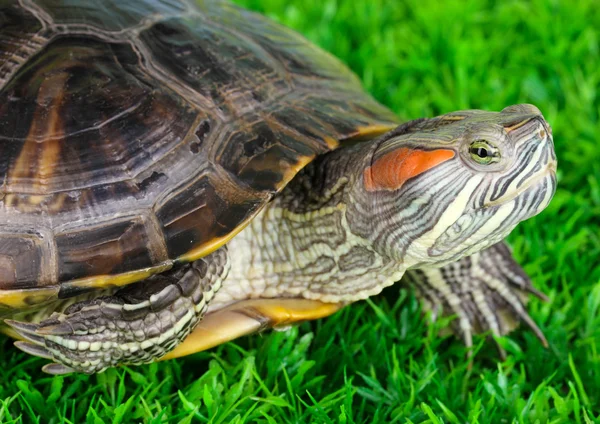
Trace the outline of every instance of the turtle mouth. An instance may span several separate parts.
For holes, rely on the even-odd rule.
[[[556,168],[557,170],[556,162],[553,161],[548,163],[542,171],[533,176],[518,188],[510,193],[495,200],[486,202],[484,203],[483,208],[489,208],[504,205],[514,200],[529,190],[535,189],[538,185],[541,188],[545,187],[550,184],[539,184],[548,177],[553,181],[556,177]],[[554,187],[557,185],[553,184],[551,185]]]

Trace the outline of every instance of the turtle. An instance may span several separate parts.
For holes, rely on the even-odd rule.
[[[551,128],[537,107],[527,104],[510,105],[501,111],[465,110],[404,122],[365,91],[356,75],[337,59],[288,28],[224,0],[175,0],[99,1],[4,0],[0,2],[0,312],[3,332],[18,339],[14,344],[23,351],[51,360],[43,369],[52,374],[100,372],[124,364],[138,365],[187,355],[254,332],[324,317],[351,303],[373,296],[397,282],[413,288],[432,315],[455,315],[450,327],[471,347],[474,332],[502,335],[522,321],[546,344],[543,334],[525,310],[529,293],[544,299],[513,257],[504,239],[519,222],[540,213],[549,203],[556,189],[556,163]]]

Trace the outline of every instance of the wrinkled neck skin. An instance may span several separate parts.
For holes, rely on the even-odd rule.
[[[228,245],[232,258],[232,272],[214,301],[216,305],[254,297],[302,297],[329,302],[350,302],[371,296],[397,281],[407,269],[442,266],[484,249],[502,240],[521,221],[537,214],[549,204],[556,186],[556,162],[550,128],[536,107],[529,105],[514,105],[499,112],[459,111],[433,118],[410,121],[375,140],[344,147],[320,157],[301,171],[275,199],[238,235]]]
[[[329,302],[351,302],[374,295],[401,278],[406,268],[403,261],[381,253],[373,245],[373,241],[353,229],[356,220],[348,212],[348,205],[353,203],[354,186],[362,176],[357,170],[368,166],[375,146],[374,141],[343,148],[319,158],[308,166],[237,236],[228,245],[232,263],[232,269],[226,282],[214,301],[213,308],[218,308],[227,303],[254,297],[301,297]],[[362,212],[367,218],[375,212],[369,209]]]
[[[233,267],[227,280],[214,300],[213,310],[231,302],[250,298],[301,297],[329,302],[351,302],[367,298],[400,280],[406,269],[443,265],[487,247],[501,240],[519,221],[508,219],[512,211],[512,205],[503,205],[487,209],[473,210],[473,215],[464,215],[472,194],[484,178],[458,169],[458,161],[450,161],[437,169],[426,183],[430,189],[424,190],[423,181],[406,183],[400,194],[396,191],[367,192],[364,188],[364,171],[371,163],[375,145],[369,143],[337,150],[318,159],[309,165],[237,236],[228,245]],[[489,215],[505,219],[506,227],[502,232],[493,224],[488,234],[483,228]],[[474,220],[480,221],[481,225],[471,225]]]

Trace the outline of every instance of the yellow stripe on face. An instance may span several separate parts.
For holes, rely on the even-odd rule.
[[[509,127],[505,127],[506,134],[507,133],[509,133],[521,127],[534,118],[529,117]]]

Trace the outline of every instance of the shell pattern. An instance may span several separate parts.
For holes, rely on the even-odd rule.
[[[336,147],[342,140],[379,134],[395,125],[395,116],[365,93],[356,78],[345,66],[292,31],[224,1],[199,1],[192,4],[177,0],[150,1],[0,0],[0,306],[16,308],[74,295],[91,288],[128,284],[171,267],[176,261],[190,261],[206,255],[230,239],[311,159]]]

